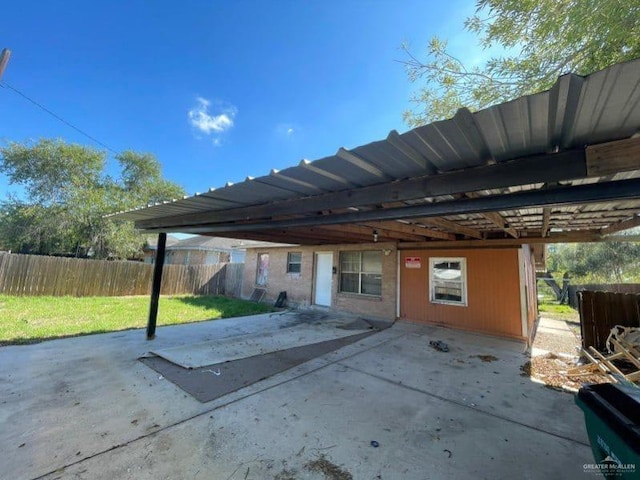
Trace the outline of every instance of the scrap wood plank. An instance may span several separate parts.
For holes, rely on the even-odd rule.
[[[589,349],[594,356],[600,361],[600,363],[605,365],[610,371],[615,373],[624,377],[624,375],[612,362],[613,358],[606,357],[596,350],[594,347],[590,346]],[[613,357],[618,354],[615,354],[610,356]],[[594,360],[591,357],[590,360]],[[620,357],[615,357],[618,358]]]
[[[599,370],[610,378],[615,382],[619,381],[617,380],[616,375],[633,382],[640,380],[640,356],[633,345],[623,340],[610,339],[617,351],[611,355],[605,356],[599,352],[592,346],[588,349],[582,349],[583,355],[592,363],[573,368],[567,372],[567,376],[574,377],[584,376]],[[636,367],[636,371],[625,374],[611,362],[615,360],[624,360],[632,364]]]
[[[640,355],[631,352],[635,352],[635,348],[630,344],[623,340],[619,341],[612,337],[611,341],[619,352],[623,353],[624,359],[635,365],[640,370]]]
[[[600,369],[604,373],[608,373],[606,366],[603,365],[586,350],[584,348],[582,351],[583,354],[591,363],[579,366],[569,370],[567,374],[571,376],[574,375],[584,374],[585,373]],[[620,359],[623,355],[622,353],[617,353],[607,358],[610,360]]]

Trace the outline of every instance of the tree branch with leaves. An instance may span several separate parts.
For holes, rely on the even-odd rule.
[[[496,47],[501,53],[490,58],[481,66],[469,66],[450,52],[446,41],[435,37],[429,42],[424,60],[412,52],[407,45],[403,46],[408,59],[402,61],[411,81],[424,84],[412,97],[417,109],[404,113],[404,119],[412,127],[451,117],[462,107],[477,110],[522,96],[549,89],[560,75],[570,72],[585,75],[640,56],[640,0],[478,0],[475,14],[465,21],[464,29],[476,35],[481,46],[486,49]]]
[[[7,175],[10,183],[21,186],[24,190],[23,196],[9,196],[0,202],[0,249],[24,253],[76,256],[102,258],[135,258],[141,255],[145,237],[136,232],[132,223],[105,218],[107,214],[142,206],[152,202],[181,198],[184,193],[181,187],[162,178],[160,163],[153,155],[128,151],[115,155],[121,170],[119,178],[112,178],[105,173],[107,153],[86,146],[65,143],[61,140],[42,139],[34,143],[12,142],[0,149],[0,173]]]

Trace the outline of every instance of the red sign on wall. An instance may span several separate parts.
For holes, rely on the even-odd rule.
[[[421,267],[421,258],[419,257],[405,257],[405,268],[412,269],[420,269]]]

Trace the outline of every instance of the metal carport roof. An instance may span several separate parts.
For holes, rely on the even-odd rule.
[[[437,122],[399,134],[393,130],[385,139],[348,150],[341,147],[334,155],[298,165],[190,197],[117,214],[117,218],[134,220],[138,228],[148,232],[188,232],[280,242],[316,244],[366,241],[376,231],[380,239],[435,245],[445,241],[491,242],[495,240],[534,243],[539,241],[598,240],[605,234],[639,224],[640,203],[640,62],[639,58],[583,77],[571,73],[560,77],[550,90],[503,103],[474,113],[462,108],[452,119]]]

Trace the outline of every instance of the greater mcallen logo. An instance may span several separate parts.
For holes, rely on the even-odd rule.
[[[629,473],[633,473],[636,471],[635,464],[623,464],[617,461],[608,455],[599,464],[584,464],[583,467],[585,472],[598,472],[610,476],[614,475],[619,476]]]

